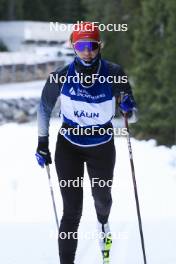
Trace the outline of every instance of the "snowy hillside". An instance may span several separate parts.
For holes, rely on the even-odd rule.
[[[35,160],[34,155],[37,142],[37,131],[36,122],[24,125],[7,124],[0,127],[0,144],[1,148],[0,155],[1,164],[0,183],[0,243],[1,247],[0,254],[0,263],[7,264],[58,264],[56,227],[52,207],[47,176],[45,170],[39,168]],[[149,264],[176,264],[176,258],[175,248],[176,240],[176,211],[175,207],[176,195],[176,146],[171,149],[162,146],[156,147],[154,141],[138,141],[133,139],[132,143],[141,210],[148,261]],[[113,191],[113,204],[110,218],[111,230],[114,236],[115,236],[111,252],[111,264],[142,264],[142,255],[137,220],[132,181],[131,177],[127,146],[125,138],[115,138],[117,155]],[[75,264],[83,263],[86,264],[101,264],[101,255],[98,246],[98,241],[91,239],[85,239],[85,234],[96,231],[96,218],[91,195],[87,172],[85,176],[84,205],[83,216],[81,222],[79,231],[80,237]],[[52,165],[51,170],[57,205],[58,214],[60,219],[62,212],[62,203],[58,187],[54,165]],[[50,132],[51,138],[51,150],[53,156],[58,127],[61,125],[57,121],[53,119]]]

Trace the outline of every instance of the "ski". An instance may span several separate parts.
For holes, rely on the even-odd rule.
[[[110,264],[110,251],[112,244],[112,236],[110,235],[105,238],[104,250],[102,251],[103,259],[103,264]]]

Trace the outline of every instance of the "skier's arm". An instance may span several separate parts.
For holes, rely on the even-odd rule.
[[[132,110],[128,112],[128,122],[131,123],[135,123],[137,120],[137,109],[136,104],[132,91],[131,86],[128,80],[128,78],[120,66],[117,71],[116,76],[120,81],[118,84],[114,84],[113,89],[113,94],[115,97],[115,113],[117,117],[117,122],[120,123],[123,119],[123,112],[120,108],[119,105],[122,99],[122,95],[123,96],[127,95],[131,101],[134,105],[133,109]]]
[[[36,156],[38,164],[42,167],[44,167],[44,165],[47,165],[52,163],[51,155],[49,149],[49,127],[51,114],[54,107],[56,103],[60,98],[60,94],[63,83],[59,81],[61,76],[66,76],[67,70],[68,70],[68,66],[67,66],[62,69],[50,74],[50,75],[43,89],[40,102],[38,108],[37,114],[38,126],[38,145],[35,157]],[[58,108],[60,108],[60,106],[59,102],[58,103]],[[60,109],[58,109],[58,112],[60,112]]]
[[[60,91],[59,90],[59,84],[53,81],[51,83],[50,75],[43,89],[40,101],[38,108],[37,114],[38,128],[38,133],[39,141],[45,141],[48,139],[49,133],[49,126],[51,114],[53,109],[55,105],[57,100],[59,100]]]

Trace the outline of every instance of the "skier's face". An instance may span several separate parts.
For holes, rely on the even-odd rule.
[[[90,61],[96,57],[99,52],[100,48],[100,44],[96,41],[92,39],[81,39],[81,40],[73,45],[74,48],[76,53],[80,58],[81,59],[85,61]],[[87,42],[87,46],[86,44]]]

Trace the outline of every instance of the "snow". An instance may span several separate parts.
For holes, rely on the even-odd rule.
[[[0,87],[0,99],[10,99],[15,98],[15,99],[23,97],[26,98],[39,98],[41,95],[41,91],[46,81],[44,80],[40,81],[24,82],[19,83],[1,84]]]
[[[26,47],[27,51],[5,52],[0,52],[0,65],[15,65],[22,64],[29,65],[45,63],[53,61],[63,61],[67,63],[73,60],[74,54],[74,50],[63,45],[60,46],[53,47],[47,46],[42,47],[38,46],[35,46],[30,48]]]
[[[33,64],[42,63],[47,62],[53,60],[58,60],[57,53],[58,53],[60,49],[55,47],[45,47],[38,48],[36,47],[32,50],[28,50],[28,52],[24,51],[10,52],[0,52],[0,60],[2,65],[24,64],[30,65]]]
[[[0,144],[1,148],[0,155],[1,164],[0,183],[0,242],[1,246],[0,255],[0,262],[4,264],[54,264],[58,263],[57,234],[46,171],[38,167],[34,155],[37,142],[37,129],[36,122],[20,125],[12,123],[0,126]],[[176,242],[176,211],[175,207],[176,193],[176,147],[168,148],[164,146],[156,146],[155,141],[139,141],[132,138],[132,144],[141,211],[148,264],[176,264],[175,246]],[[109,221],[113,235],[115,235],[111,252],[111,263],[126,264],[143,264],[136,211],[130,166],[126,139],[117,137],[115,141],[117,154],[112,193],[113,197],[113,204]],[[95,235],[96,229],[96,217],[90,190],[87,171],[85,173],[84,203],[83,216],[81,220],[79,231],[80,238],[75,263],[94,264],[101,263],[101,256],[97,239],[85,239],[85,235],[91,232]],[[62,203],[54,163],[51,167],[51,172],[57,206],[58,215],[60,220],[62,213]],[[55,144],[60,121],[52,119],[50,130],[50,149],[54,157]]]

